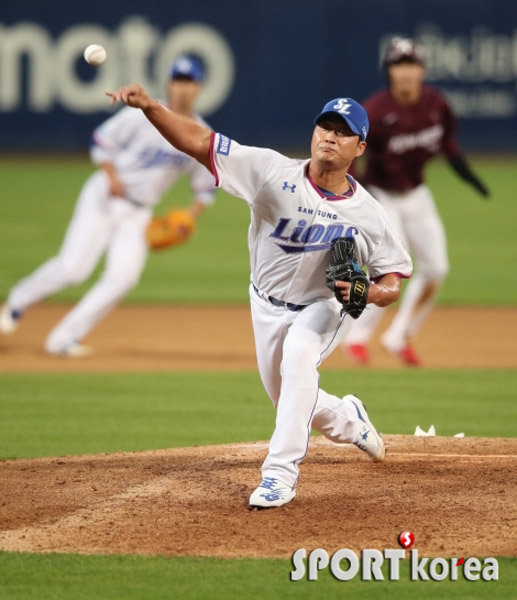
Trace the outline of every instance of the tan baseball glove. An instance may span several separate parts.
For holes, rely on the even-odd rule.
[[[192,235],[196,228],[196,223],[194,219],[188,211],[181,209],[174,209],[162,216],[154,216],[147,227],[146,236],[150,248],[154,250],[159,250],[169,248],[186,242]]]

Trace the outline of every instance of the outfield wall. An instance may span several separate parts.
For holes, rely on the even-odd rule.
[[[170,63],[181,51],[196,51],[208,65],[208,79],[199,107],[214,128],[222,130],[243,142],[280,148],[306,148],[312,118],[325,100],[348,94],[360,99],[384,83],[378,65],[388,39],[395,34],[415,36],[427,53],[428,80],[446,93],[460,118],[460,139],[466,150],[517,150],[517,1],[507,0],[366,0],[356,3],[345,0],[179,0],[172,2],[131,0],[75,2],[67,0],[28,0],[3,3],[0,13],[0,150],[21,149],[79,149],[87,147],[91,129],[111,112],[104,91],[132,81],[140,82],[158,96],[162,93]],[[95,70],[82,60],[83,47],[95,41],[107,47],[109,58],[103,66]]]

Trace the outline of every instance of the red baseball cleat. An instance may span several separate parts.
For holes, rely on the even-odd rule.
[[[366,345],[360,344],[353,344],[345,346],[350,359],[357,364],[363,365],[367,365],[369,362],[369,353]]]
[[[422,362],[411,345],[408,344],[396,353],[408,366],[412,366],[416,367],[421,366]]]

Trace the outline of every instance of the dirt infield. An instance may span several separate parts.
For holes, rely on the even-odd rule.
[[[320,438],[313,439],[294,501],[278,510],[247,511],[247,498],[256,485],[260,464],[266,452],[265,443],[46,459],[6,461],[0,464],[0,476],[8,488],[0,506],[0,549],[14,551],[101,553],[233,557],[290,557],[297,548],[324,548],[330,553],[339,548],[394,548],[400,531],[413,530],[420,555],[430,556],[517,556],[517,503],[517,439],[418,438],[405,436],[386,436],[388,451],[385,463],[373,463],[352,445],[338,446]]]
[[[256,368],[249,306],[120,306],[85,339],[85,343],[94,347],[95,355],[87,359],[61,359],[45,355],[42,345],[48,332],[67,310],[66,306],[48,304],[32,308],[22,320],[18,331],[11,336],[0,336],[0,372],[57,371],[144,371]],[[425,367],[438,368],[517,368],[517,308],[488,309],[484,308],[439,308],[432,313],[418,337],[417,349],[423,357]],[[404,368],[397,359],[383,351],[376,336],[371,345],[372,367],[387,368]],[[339,348],[326,361],[323,368],[352,367]],[[390,318],[389,310],[385,320]]]
[[[394,548],[401,530],[413,530],[421,556],[517,556],[517,439],[451,438],[423,438],[387,435],[387,461],[374,464],[352,445],[337,446],[319,437],[312,440],[294,501],[280,510],[248,512],[247,499],[258,482],[259,469],[266,452],[266,442],[102,455],[0,461],[2,496],[0,504],[0,549],[16,551],[100,553],[234,557],[290,557],[296,549],[323,547],[330,553],[339,548]],[[86,341],[97,350],[92,358],[77,360],[46,356],[41,348],[47,332],[66,310],[65,306],[44,305],[31,310],[14,336],[0,338],[0,372],[114,371],[255,368],[255,362],[248,307],[119,307]],[[517,367],[517,309],[441,309],[434,311],[417,343],[427,368]],[[377,338],[372,345],[372,367],[403,368],[396,359],[382,352]],[[347,359],[339,349],[329,359],[325,366],[348,368]]]

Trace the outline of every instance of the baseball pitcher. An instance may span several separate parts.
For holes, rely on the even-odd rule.
[[[248,237],[251,272],[249,291],[258,366],[263,384],[276,409],[276,424],[262,468],[262,481],[250,496],[249,506],[254,509],[279,507],[294,499],[299,467],[307,451],[311,427],[337,443],[353,443],[374,460],[384,460],[384,444],[359,398],[350,394],[340,397],[328,393],[319,387],[318,367],[341,341],[349,310],[356,317],[367,303],[386,305],[399,298],[401,277],[410,277],[412,270],[411,259],[391,227],[383,209],[347,172],[351,162],[365,151],[368,121],[365,109],[349,97],[329,101],[316,118],[309,160],[291,159],[271,149],[246,146],[221,133],[214,133],[193,120],[180,117],[153,100],[139,86],[131,85],[109,93],[113,101],[122,101],[140,109],[168,140],[211,170],[218,186],[243,199],[249,205],[251,220]],[[338,269],[335,263],[341,258],[349,264]],[[368,278],[359,272],[364,265],[369,268]],[[336,245],[343,243],[343,238],[349,241],[348,249]]]

